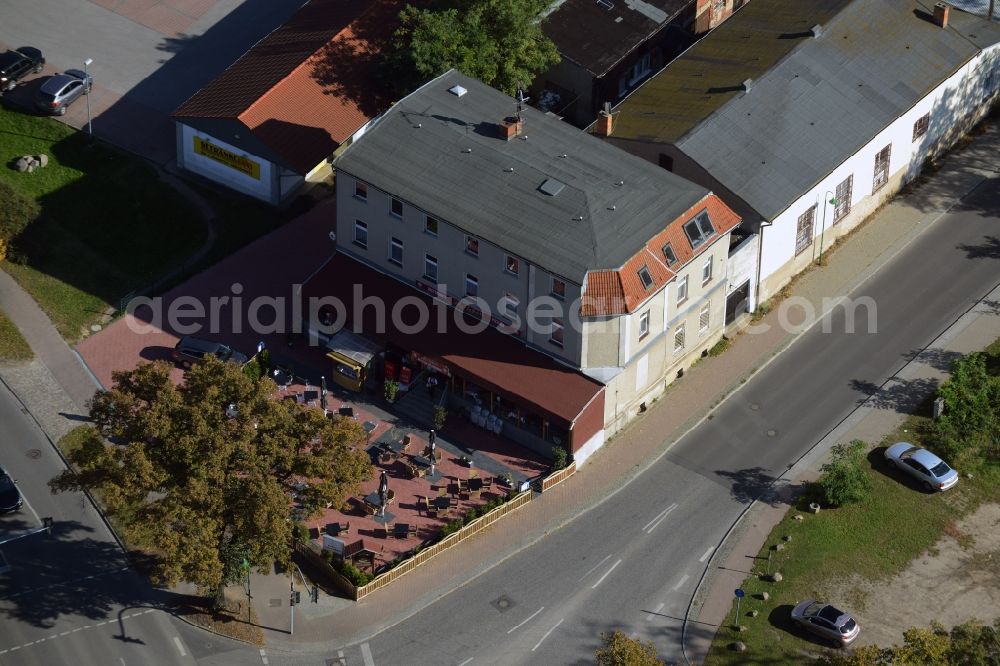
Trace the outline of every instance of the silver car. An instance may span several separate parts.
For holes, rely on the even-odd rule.
[[[794,621],[811,632],[845,646],[854,641],[860,633],[860,628],[857,622],[849,615],[829,604],[810,599],[799,603],[791,612],[791,616]]]
[[[887,448],[885,452],[885,456],[890,466],[902,470],[918,480],[927,491],[941,491],[949,489],[959,481],[959,474],[940,458],[928,450],[919,448],[909,442],[899,442]]]
[[[88,94],[92,86],[92,78],[82,70],[70,69],[63,73],[54,75],[47,80],[38,90],[35,102],[38,109],[46,113],[58,115],[64,115],[69,105],[83,94]]]

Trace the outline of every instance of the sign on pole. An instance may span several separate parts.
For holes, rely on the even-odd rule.
[[[745,591],[740,588],[736,588],[734,592],[737,601],[736,618],[735,624],[738,625],[740,624],[740,603],[741,599],[745,596]]]

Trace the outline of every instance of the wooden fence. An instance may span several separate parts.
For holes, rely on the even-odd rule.
[[[541,485],[541,491],[544,492],[554,487],[576,472],[577,470],[576,462],[572,461],[567,467],[552,474],[542,480]]]
[[[364,586],[356,587],[332,567],[321,554],[316,553],[314,549],[305,545],[298,548],[299,552],[309,559],[311,563],[321,568],[335,586],[356,601],[377,590],[391,583],[401,576],[420,566],[435,556],[488,527],[504,516],[531,501],[533,494],[530,490],[513,495],[510,500],[464,526],[459,530],[446,536],[435,544],[421,550],[413,556],[401,562],[388,571],[377,576]]]

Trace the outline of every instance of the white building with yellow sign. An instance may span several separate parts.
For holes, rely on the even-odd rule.
[[[392,35],[403,0],[373,0],[368,3],[346,3],[341,0],[310,0],[289,21],[264,38],[215,79],[191,97],[175,111],[177,163],[182,168],[276,206],[289,199],[304,183],[324,181],[332,175],[331,158],[365,131],[370,123],[388,105],[373,87],[373,67],[377,59],[377,43]],[[363,34],[370,43],[362,49],[357,33]]]

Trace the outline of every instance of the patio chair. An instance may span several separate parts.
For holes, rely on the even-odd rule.
[[[429,505],[428,498],[422,495],[415,495],[415,505],[419,516],[422,511],[426,511]]]
[[[417,526],[413,524],[410,524],[408,528],[408,535],[409,537],[413,537],[417,536]]]
[[[430,518],[435,518],[435,519],[439,517],[439,510],[434,506],[429,504],[426,510],[426,516]]]

